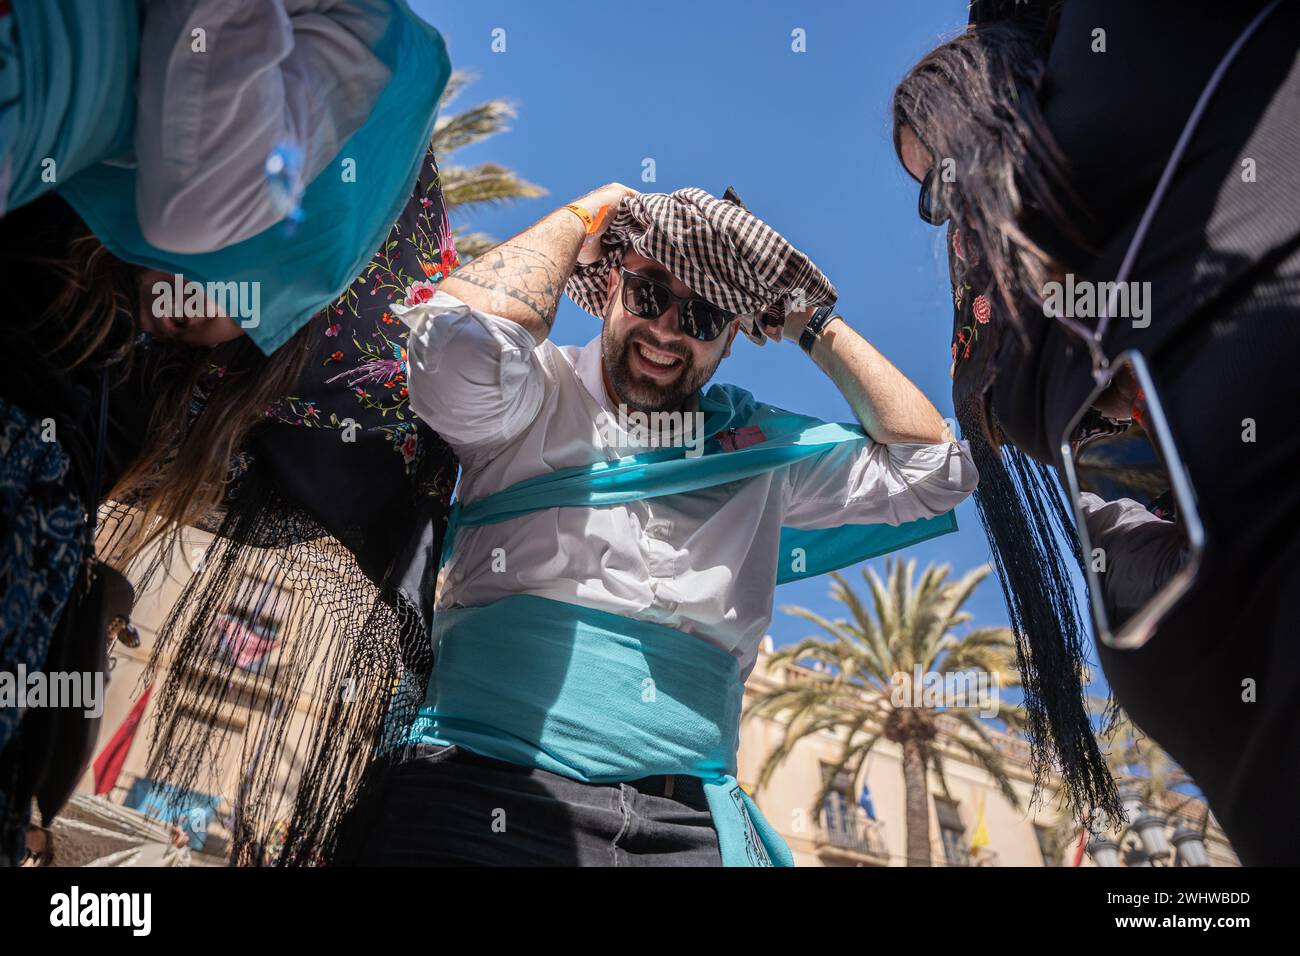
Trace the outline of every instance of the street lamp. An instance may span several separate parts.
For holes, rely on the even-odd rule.
[[[1090,837],[1086,846],[1086,850],[1098,867],[1117,867],[1121,866],[1119,854],[1119,845],[1104,834],[1093,833]]]
[[[1181,822],[1172,837],[1173,844],[1177,849],[1177,860],[1183,867],[1209,867],[1210,863],[1202,834]]]
[[[1138,836],[1146,855],[1154,866],[1172,855],[1172,849],[1165,832],[1166,822],[1165,818],[1145,810],[1130,826],[1130,830]]]
[[[1110,826],[1104,820],[1092,831],[1086,849],[1098,866],[1163,867],[1175,865],[1190,866],[1210,866],[1202,834],[1180,822],[1171,842],[1166,832],[1169,819],[1151,811],[1145,806],[1140,788],[1131,782],[1120,786],[1119,795],[1127,823],[1119,834],[1118,842],[1105,835]]]

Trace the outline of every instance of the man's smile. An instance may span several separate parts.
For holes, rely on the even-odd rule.
[[[639,373],[660,381],[665,381],[676,376],[684,363],[681,357],[672,353],[655,348],[640,340],[633,342],[629,352],[632,357],[635,370]]]

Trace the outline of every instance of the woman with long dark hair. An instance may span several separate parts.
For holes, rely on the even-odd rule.
[[[277,610],[297,638],[264,701],[301,695],[310,659],[357,685],[346,709],[297,738],[302,777],[288,858],[318,860],[333,817],[341,812],[350,773],[365,764],[400,674],[420,669],[433,585],[424,563],[438,551],[456,464],[445,444],[407,410],[404,359],[406,327],[388,314],[393,301],[417,300],[457,264],[435,164],[426,154],[417,183],[389,236],[344,294],[269,357],[219,317],[155,315],[153,285],[164,278],[112,256],[58,197],[46,197],[0,220],[0,236],[23,237],[24,255],[3,262],[11,307],[37,320],[0,333],[13,364],[0,386],[0,671],[56,669],[76,646],[105,640],[84,595],[94,578],[132,566],[132,579],[141,589],[163,569],[182,528],[199,526],[216,537],[159,631],[152,667],[168,655],[178,662],[157,694],[150,777],[186,791],[204,783],[210,756],[232,723],[220,717],[237,703],[231,660],[216,658],[210,638],[231,606],[250,602],[269,576],[303,571],[294,563],[306,553],[317,569]],[[40,709],[23,714],[0,707],[0,860],[17,861],[33,794],[48,825],[62,795],[49,779],[81,776],[83,740],[68,742]],[[303,707],[274,707],[247,732],[259,738],[239,803],[240,859],[272,829],[273,775],[258,768],[291,751],[283,721]]]
[[[1244,862],[1300,862],[1300,831],[1291,820],[1300,780],[1290,769],[1299,757],[1300,625],[1300,417],[1292,379],[1300,348],[1300,122],[1299,9],[1256,2],[1198,7],[1167,3],[1126,4],[1069,0],[1062,4],[974,4],[971,29],[927,54],[901,82],[894,96],[895,144],[900,161],[922,188],[919,212],[930,223],[947,223],[955,312],[952,348],[955,406],[982,477],[976,496],[1018,637],[1034,743],[1063,770],[1076,812],[1105,810],[1118,820],[1118,807],[1081,698],[1085,628],[1071,583],[1073,524],[1056,475],[1061,438],[1094,387],[1090,347],[1044,309],[1048,283],[1072,277],[1092,282],[1114,280],[1164,168],[1207,81],[1237,37],[1262,15],[1225,73],[1170,182],[1128,278],[1150,284],[1149,322],[1112,322],[1101,347],[1110,355],[1138,348],[1147,359],[1199,504],[1208,544],[1196,582],[1141,649],[1097,648],[1115,698],[1195,779]],[[1117,384],[1097,402],[1104,414]]]
[[[11,213],[0,226],[8,237],[21,237],[26,255],[5,257],[4,274],[14,312],[30,318],[26,328],[7,322],[3,336],[6,354],[14,358],[0,385],[0,423],[5,451],[0,476],[4,507],[0,519],[0,668],[12,675],[20,664],[30,672],[41,671],[60,632],[66,643],[93,578],[93,516],[100,501],[115,497],[138,501],[143,509],[120,548],[125,557],[165,530],[189,523],[220,502],[231,456],[260,417],[258,410],[292,389],[303,368],[304,349],[289,347],[267,357],[246,340],[231,342],[228,386],[212,393],[210,413],[191,417],[191,394],[207,368],[187,342],[226,336],[213,319],[195,318],[185,328],[157,326],[148,295],[140,292],[149,276],[111,256],[58,199],[49,198]],[[18,710],[0,707],[0,817],[4,824],[0,858],[13,854],[28,810],[21,802],[24,750],[29,764],[36,741],[23,745]]]

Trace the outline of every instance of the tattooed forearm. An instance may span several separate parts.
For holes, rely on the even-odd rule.
[[[547,338],[553,326],[560,296],[571,273],[585,232],[580,221],[572,213],[560,210],[453,272],[441,284],[441,288],[472,306],[518,323],[528,329],[539,343]]]
[[[512,303],[496,301],[491,311],[503,315],[516,303],[524,308],[528,316],[540,319],[551,326],[565,278],[552,258],[536,250],[517,245],[513,247],[496,247],[452,273],[451,278],[460,282],[466,282],[497,296],[511,299]]]

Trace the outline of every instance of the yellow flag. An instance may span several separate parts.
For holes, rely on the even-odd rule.
[[[985,819],[985,794],[982,792],[977,811],[977,822],[970,841],[970,850],[974,851],[989,846],[990,842]]]

